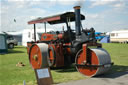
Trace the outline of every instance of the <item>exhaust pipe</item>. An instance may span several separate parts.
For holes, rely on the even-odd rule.
[[[81,27],[80,29],[81,24],[81,20],[80,9],[82,7],[78,6],[76,6],[74,7],[75,13],[75,24],[76,36],[82,35],[81,34]]]

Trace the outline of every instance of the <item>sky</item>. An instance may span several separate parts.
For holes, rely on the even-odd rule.
[[[28,23],[27,22],[33,19],[40,17],[45,17],[62,13],[70,11],[74,11],[73,7],[77,5],[80,5],[81,7],[81,14],[85,15],[86,19],[82,21],[82,24],[83,28],[88,28],[89,30],[92,26],[97,32],[110,32],[114,30],[128,29],[128,0],[0,0],[0,31],[6,31],[4,32],[11,31],[21,31],[24,29],[29,29],[33,28],[33,25],[28,25]],[[64,26],[66,30],[66,26],[65,24],[61,24],[51,25],[47,24],[47,29],[51,29],[54,31],[58,30],[61,31],[63,26]],[[41,24],[36,24],[37,28],[39,28],[43,29],[45,25]],[[75,23],[71,23],[72,30],[73,29],[75,28]]]

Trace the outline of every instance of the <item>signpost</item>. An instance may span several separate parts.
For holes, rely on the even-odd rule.
[[[35,69],[35,72],[38,85],[49,85],[53,84],[52,76],[50,70],[49,66],[48,68]]]

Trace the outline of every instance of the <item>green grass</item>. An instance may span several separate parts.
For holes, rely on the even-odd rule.
[[[18,46],[11,50],[8,50],[8,54],[0,55],[0,85],[23,85],[23,81],[25,80],[27,84],[28,85],[36,85],[36,81],[35,74],[31,67],[29,63],[27,52],[27,49],[21,46]],[[53,80],[54,78],[54,83],[58,83],[65,82],[72,80],[76,80],[86,78],[84,77],[77,72],[74,66],[70,67],[72,68],[66,69],[55,69],[50,72],[52,72]],[[26,66],[22,67],[18,67],[15,65],[19,62],[23,62]]]
[[[16,48],[12,50],[8,50],[8,54],[2,55],[0,55],[0,85],[18,85],[16,84],[21,83],[24,81],[22,80],[31,81],[35,81],[35,77],[34,79],[33,75],[34,77],[34,73],[31,68],[28,61],[28,56],[26,52],[26,48],[22,47],[16,47]],[[19,62],[23,62],[26,66],[22,67],[18,67],[15,65]]]
[[[108,43],[110,44],[105,43],[107,44],[103,44],[103,48],[105,48],[107,50],[111,57],[111,59],[114,63],[113,67],[111,69],[108,73],[112,73],[124,71],[128,71],[128,44],[113,43]]]
[[[29,63],[28,56],[26,52],[27,49],[21,46],[18,46],[11,50],[8,50],[8,54],[0,55],[0,85],[23,85],[23,80],[25,80],[27,84],[28,85],[36,85],[35,73],[34,72],[31,67]],[[120,44],[110,43],[108,44],[103,44],[103,48],[105,48],[110,54],[113,62],[115,63],[111,70],[108,72],[109,74],[117,72],[124,71],[128,70],[128,44]],[[74,66],[72,66],[68,69],[53,69],[52,72],[51,70],[55,85],[56,83],[67,82],[73,80],[77,80],[82,79],[87,77],[83,77],[80,73],[79,74],[76,70]],[[15,65],[19,62],[23,62],[26,66],[22,67],[18,67]]]

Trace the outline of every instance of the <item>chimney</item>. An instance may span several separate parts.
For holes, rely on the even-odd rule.
[[[81,34],[81,26],[80,28],[81,24],[81,20],[80,9],[82,7],[78,6],[76,6],[74,7],[75,13],[75,24],[76,36],[82,35]]]

